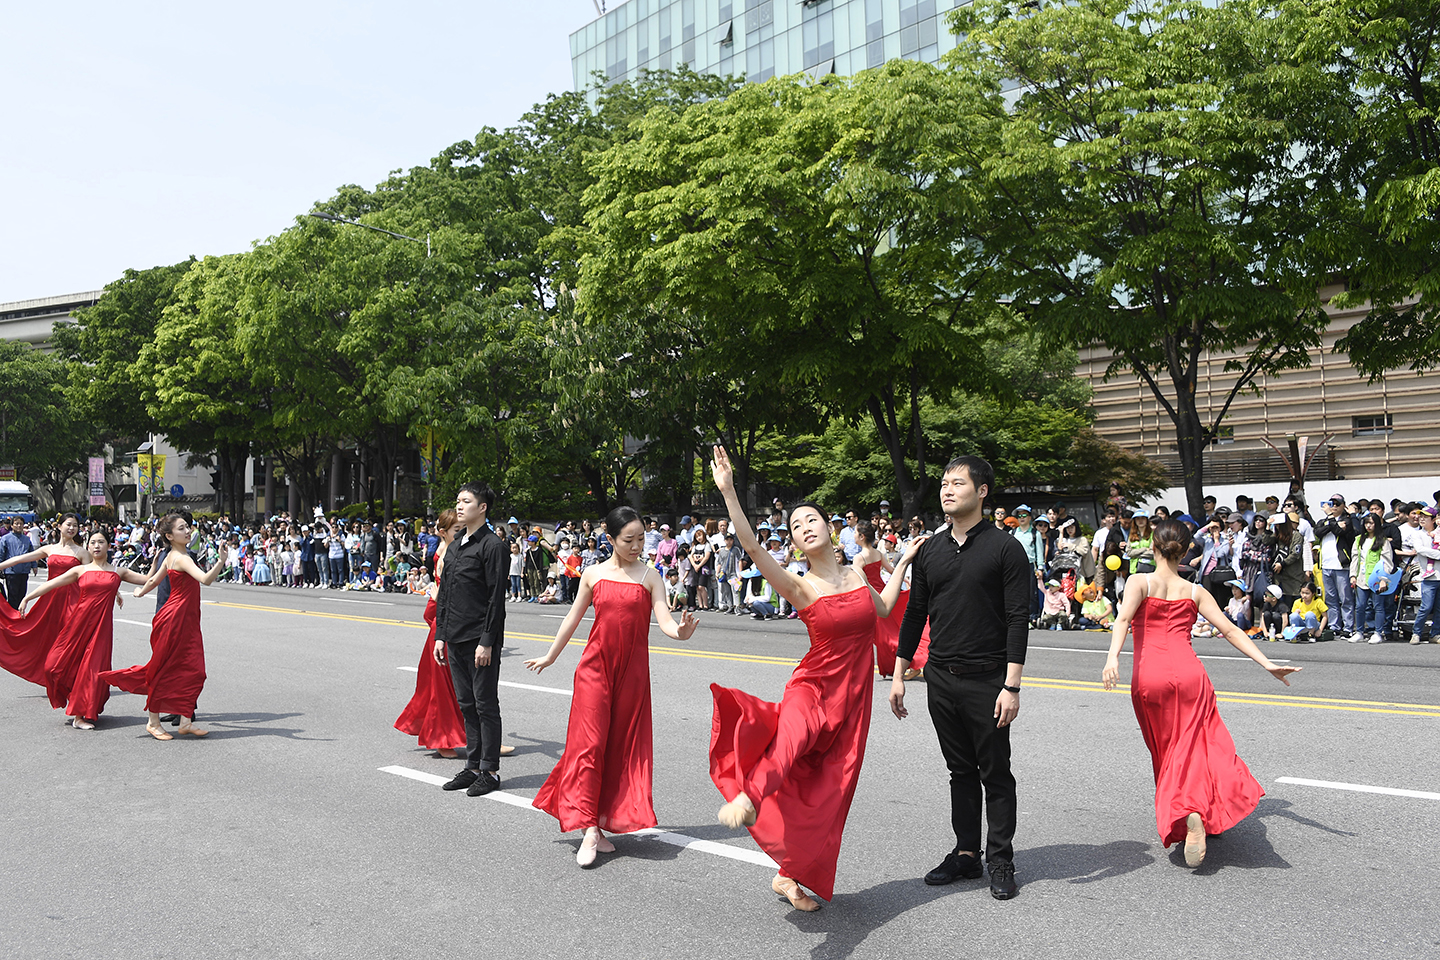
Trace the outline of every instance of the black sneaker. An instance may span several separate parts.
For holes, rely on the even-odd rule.
[[[1015,870],[1013,863],[1004,861],[994,861],[989,864],[990,886],[992,897],[998,900],[1007,900],[1016,896],[1018,889],[1014,879]]]
[[[977,857],[950,852],[944,859],[940,865],[925,875],[924,882],[929,885],[947,885],[961,878],[970,879],[979,878],[983,873],[983,867]]]
[[[482,796],[500,788],[500,779],[495,773],[488,771],[478,771],[477,775],[466,791],[468,796],[473,797]]]
[[[468,768],[463,769],[451,780],[442,785],[442,790],[451,791],[465,789],[475,783],[479,775],[479,771]]]

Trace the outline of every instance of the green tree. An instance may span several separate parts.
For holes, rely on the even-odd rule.
[[[918,414],[926,397],[944,397],[962,383],[979,387],[990,373],[971,361],[1000,329],[993,300],[978,293],[989,257],[972,230],[980,211],[973,173],[988,153],[1000,112],[971,76],[899,60],[879,70],[818,84],[781,77],[679,110],[652,110],[634,127],[639,136],[612,147],[592,162],[597,181],[586,193],[586,230],[575,234],[581,258],[577,325],[566,344],[600,346],[591,363],[608,368],[616,362],[617,331],[657,328],[691,338],[719,371],[717,387],[737,393],[730,437],[760,410],[793,404],[797,396],[845,418],[867,417],[890,463],[904,511],[916,511],[928,492],[930,453]],[[693,411],[660,406],[689,431],[698,427]]]
[[[1305,366],[1329,321],[1316,294],[1329,264],[1309,242],[1324,231],[1314,203],[1327,186],[1313,182],[1327,155],[1306,148],[1312,134],[1299,111],[1266,82],[1277,59],[1276,38],[1243,6],[1084,0],[1015,9],[996,0],[983,0],[953,16],[963,37],[949,62],[954,70],[1019,85],[1007,98],[1001,149],[985,161],[992,219],[984,238],[1010,295],[1047,334],[1072,345],[1105,344],[1117,357],[1106,376],[1132,371],[1145,383],[1174,424],[1190,512],[1201,509],[1204,453],[1240,390],[1253,389],[1258,378]],[[1203,422],[1195,398],[1202,354],[1232,351],[1239,357],[1225,366],[1235,380],[1219,412]],[[1306,99],[1287,88],[1291,101]]]
[[[88,457],[100,453],[96,427],[69,389],[72,376],[69,363],[19,342],[0,340],[0,463],[15,466],[19,477],[28,482],[38,482],[47,489],[56,510],[65,510],[65,488],[72,479],[86,475]]]
[[[1332,179],[1344,185],[1334,238],[1343,243],[1337,271],[1346,288],[1333,302],[1339,307],[1368,306],[1368,313],[1338,345],[1361,371],[1376,377],[1394,369],[1428,370],[1440,365],[1440,173],[1440,62],[1435,54],[1440,33],[1440,4],[1432,0],[1259,0],[1254,5],[1256,20],[1270,26],[1294,52],[1288,63],[1290,71],[1327,92],[1341,150]]]

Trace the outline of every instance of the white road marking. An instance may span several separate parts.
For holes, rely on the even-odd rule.
[[[153,625],[149,622],[143,621],[136,621],[116,617],[118,618],[114,618],[114,622],[130,624],[146,627],[150,627]]]
[[[778,869],[778,865],[769,856],[758,850],[749,850],[713,841],[705,840],[656,828],[648,828],[629,834],[612,834],[612,836],[631,836],[656,841],[677,847],[753,864],[770,869]],[[380,772],[384,772],[439,787],[447,782],[447,778],[401,766],[392,765],[378,768]],[[536,810],[531,801],[498,789],[483,797],[525,809]]]
[[[573,691],[560,688],[556,688],[529,684],[506,681],[497,681],[498,685],[521,689],[559,694],[567,696],[573,696]]]
[[[1349,783],[1287,777],[1281,777],[1275,782],[1348,791],[1386,795],[1420,799],[1440,800],[1440,793]]]
[[[399,666],[395,669],[399,670],[418,674],[418,667]]]
[[[324,596],[320,596],[312,599],[319,599],[331,602],[337,602],[376,605],[395,606],[396,604],[392,602],[356,600]]]
[[[565,615],[553,615],[541,614],[542,618],[557,619],[565,619]],[[582,622],[594,622],[594,616],[582,617]]]
[[[1069,648],[1045,646],[1038,646],[1030,643],[1026,649],[1033,650],[1047,650],[1059,652],[1092,653],[1103,655],[1107,654],[1108,650],[1097,650],[1085,648]],[[1250,661],[1250,657],[1238,656],[1210,655],[1196,655],[1200,659],[1239,661]],[[1290,663],[1289,659],[1270,658],[1273,663]],[[1122,650],[1120,655],[1133,656],[1133,652],[1128,650]]]

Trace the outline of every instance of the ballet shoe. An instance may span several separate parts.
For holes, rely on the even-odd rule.
[[[616,849],[613,843],[606,837],[602,833],[597,838],[596,847],[597,851],[601,853],[614,853]]]
[[[1184,855],[1186,866],[1192,868],[1199,867],[1204,861],[1206,854],[1206,835],[1202,819],[1198,813],[1191,812],[1186,818],[1187,834],[1184,846]]]
[[[209,731],[189,725],[183,725],[177,728],[176,734],[195,736],[196,738],[208,736]]]
[[[592,867],[595,863],[599,845],[591,842],[591,837],[587,834],[583,839],[576,856],[576,862],[583,870]]]
[[[95,730],[95,724],[81,717],[75,717],[72,722],[73,728],[79,730]]]
[[[161,728],[151,726],[146,724],[146,732],[156,740],[165,741],[174,740],[173,736]]]
[[[746,795],[742,792],[733,800],[721,807],[716,817],[720,823],[731,829],[738,829],[742,827],[749,827],[755,823],[758,815],[757,811]]]
[[[499,749],[499,756],[509,756],[515,754],[515,747],[511,745],[501,745]]]
[[[776,894],[789,901],[794,908],[806,912],[814,912],[820,910],[820,904],[806,894],[795,880],[777,874],[772,880],[772,889]]]

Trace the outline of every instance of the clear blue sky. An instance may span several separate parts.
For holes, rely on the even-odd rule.
[[[100,289],[124,270],[243,250],[278,231],[344,183],[374,186],[393,169],[416,166],[485,126],[508,127],[533,103],[571,86],[568,34],[596,16],[592,0],[417,0],[404,3],[325,0],[254,0],[248,3],[83,2],[7,4],[0,72],[5,96],[0,101],[0,171],[8,188],[0,234],[0,302]]]

